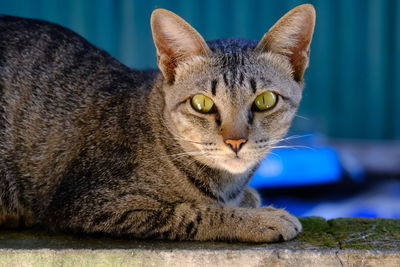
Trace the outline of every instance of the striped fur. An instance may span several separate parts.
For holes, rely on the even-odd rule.
[[[76,34],[62,27],[43,21],[4,16],[0,17],[0,225],[7,228],[37,225],[49,230],[76,233],[98,233],[136,238],[151,238],[177,240],[220,240],[254,242],[267,242],[292,239],[301,229],[299,221],[284,210],[267,207],[258,208],[260,201],[258,194],[246,185],[258,163],[276,142],[285,135],[300,101],[303,82],[295,79],[288,55],[259,50],[257,42],[238,39],[217,40],[206,43],[198,33],[176,15],[164,10],[155,10],[152,19],[153,35],[157,49],[160,70],[139,71],[126,67]],[[266,90],[273,90],[280,95],[278,105],[272,110],[263,113],[251,111],[251,106],[256,96]],[[213,99],[217,109],[216,114],[200,114],[190,107],[190,97],[200,92]],[[230,131],[246,133],[248,141],[236,155],[223,141],[221,135]],[[313,10],[307,5],[298,7],[296,18]]]

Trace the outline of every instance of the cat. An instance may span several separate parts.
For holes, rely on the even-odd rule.
[[[260,198],[256,191],[247,186],[250,178],[259,163],[274,145],[285,136],[300,102],[304,81],[303,77],[309,61],[309,49],[315,22],[315,10],[311,4],[303,4],[289,11],[258,42],[240,39],[222,39],[206,42],[201,35],[180,17],[164,9],[154,9],[151,18],[151,29],[156,48],[159,70],[135,70],[125,66],[75,33],[58,25],[38,20],[4,16],[0,18],[0,223],[3,228],[40,226],[50,231],[91,234],[101,234],[127,238],[182,240],[215,240],[245,242],[272,242],[292,239],[303,229],[298,219],[284,210],[271,207],[260,207]]]

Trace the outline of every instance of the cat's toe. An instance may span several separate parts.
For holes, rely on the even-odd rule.
[[[286,212],[283,214],[279,215],[280,220],[282,221],[281,233],[283,236],[283,238],[286,242],[286,240],[290,240],[297,236],[301,231],[302,230],[302,226],[299,220],[294,216]]]
[[[276,209],[272,207],[266,207],[264,208],[263,208],[270,217],[271,221],[274,225],[281,236],[280,239],[285,241],[290,240],[297,236],[301,231],[302,230],[302,226],[298,218],[292,215],[285,210],[283,209]]]

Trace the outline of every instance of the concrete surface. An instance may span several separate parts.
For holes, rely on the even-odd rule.
[[[132,240],[93,236],[56,235],[36,230],[10,231],[0,231],[0,266],[139,266],[267,266],[368,266],[400,266],[400,220],[389,219],[341,218],[327,221],[318,217],[301,218],[305,231],[297,238],[290,242],[270,244],[228,243],[220,242],[177,242]]]

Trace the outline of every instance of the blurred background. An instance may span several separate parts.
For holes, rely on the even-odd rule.
[[[306,2],[314,5],[317,12],[317,21],[312,45],[310,66],[306,74],[306,87],[304,91],[302,104],[287,140],[281,143],[282,147],[266,158],[254,176],[252,185],[262,192],[264,204],[284,207],[298,216],[318,215],[327,218],[350,216],[400,218],[400,0],[314,0],[305,1],[283,0],[98,0],[0,0],[0,13],[10,15],[42,19],[60,24],[74,30],[95,45],[105,50],[127,65],[134,68],[156,68],[155,50],[152,42],[149,20],[152,10],[160,7],[168,9],[180,15],[199,31],[206,40],[228,37],[238,37],[258,40],[284,14],[292,8]]]

